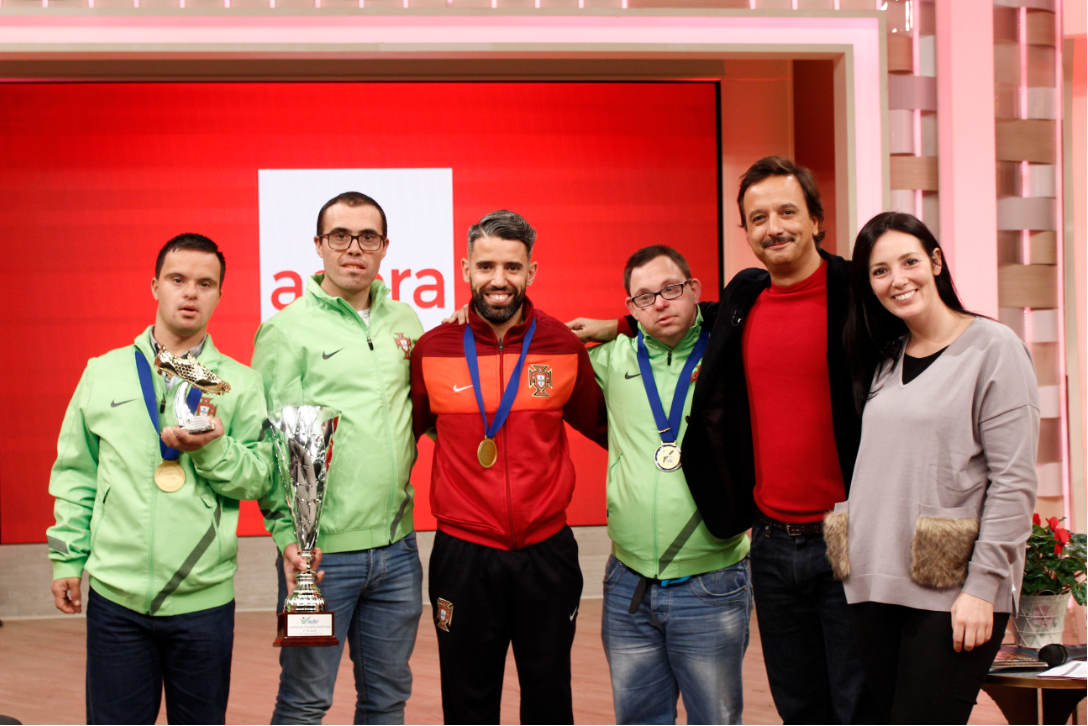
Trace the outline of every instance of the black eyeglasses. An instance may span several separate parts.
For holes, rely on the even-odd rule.
[[[686,281],[669,285],[654,293],[645,293],[631,297],[631,300],[635,306],[641,308],[645,308],[654,304],[657,296],[659,295],[666,300],[670,300],[678,298],[683,294],[685,286],[693,280],[689,277]]]
[[[351,245],[353,241],[358,241],[360,249],[364,251],[377,251],[382,247],[386,240],[384,236],[372,231],[366,231],[354,236],[345,230],[334,230],[334,231],[321,236],[333,250],[342,251],[347,250]]]

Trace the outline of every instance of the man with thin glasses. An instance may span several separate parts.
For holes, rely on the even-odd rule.
[[[413,489],[408,479],[416,456],[409,395],[409,358],[423,327],[409,305],[389,299],[389,290],[377,276],[389,245],[385,212],[373,198],[358,192],[346,192],[328,201],[319,213],[314,244],[325,270],[312,277],[304,295],[262,325],[256,336],[253,366],[263,377],[269,410],[300,404],[327,406],[341,411],[314,564],[326,599],[334,618],[338,646],[283,648],[280,655],[282,674],[272,723],[320,723],[331,702],[344,643],[349,643],[357,695],[354,723],[403,723],[405,703],[411,692],[412,676],[408,663],[413,650],[422,608],[422,575],[413,524]],[[274,491],[260,504],[282,558],[279,576],[279,611],[295,584],[295,573],[303,567],[282,491]]]

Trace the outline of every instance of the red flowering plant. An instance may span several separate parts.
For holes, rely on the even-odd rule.
[[[1027,550],[1022,588],[1022,595],[1054,595],[1071,592],[1078,605],[1086,605],[1086,585],[1084,577],[1086,569],[1086,534],[1072,534],[1060,525],[1065,518],[1050,517],[1044,523],[1036,512],[1033,516],[1032,532],[1027,541]]]

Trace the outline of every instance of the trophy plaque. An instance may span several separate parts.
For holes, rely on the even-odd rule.
[[[318,406],[290,406],[271,414],[265,429],[270,432],[275,459],[273,476],[284,491],[304,569],[296,574],[296,587],[284,604],[284,611],[278,614],[278,631],[274,647],[338,645],[334,632],[334,613],[326,611],[325,600],[317,587],[315,574],[311,568],[327,481],[328,470],[332,459],[333,435],[338,424],[340,412],[334,409]]]
[[[189,404],[189,395],[194,387],[203,393],[219,395],[230,391],[230,385],[202,364],[190,352],[183,356],[174,356],[163,346],[154,360],[156,369],[163,377],[175,376],[181,379],[181,383],[176,387],[174,398],[174,411],[178,425],[190,433],[197,434],[213,430],[209,415],[194,415]]]

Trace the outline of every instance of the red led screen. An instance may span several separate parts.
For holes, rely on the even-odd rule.
[[[99,84],[0,84],[0,232],[3,236],[5,303],[0,311],[3,345],[0,379],[0,543],[42,542],[53,519],[48,483],[62,417],[88,358],[130,343],[155,317],[150,285],[158,248],[179,232],[200,232],[217,241],[228,259],[223,297],[208,329],[223,352],[248,364],[262,303],[258,170],[448,169],[452,179],[452,270],[417,262],[415,270],[388,271],[417,287],[399,294],[407,302],[460,307],[470,296],[458,270],[467,228],[487,212],[503,207],[522,213],[540,234],[533,254],[540,270],[529,294],[537,306],[563,320],[582,315],[611,318],[623,311],[622,267],[629,253],[650,243],[669,243],[684,252],[711,298],[719,284],[719,209],[716,87],[708,82],[671,83]],[[604,524],[606,453],[571,431],[579,482],[569,511],[571,525]],[[412,479],[417,491],[416,526],[434,529],[428,503],[432,444],[425,438]],[[244,536],[264,533],[257,507],[247,502],[239,529]],[[390,217],[390,238],[395,245],[398,219]],[[382,201],[383,189],[358,189]],[[313,243],[300,233],[299,245]]]

